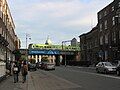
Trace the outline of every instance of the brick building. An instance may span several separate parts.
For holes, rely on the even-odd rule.
[[[98,30],[97,26],[95,27],[89,32],[85,34],[83,34],[78,37],[80,37],[80,41],[81,53],[80,51],[81,55],[81,61],[88,61],[92,63],[94,63],[98,57],[99,45],[98,41],[99,43],[98,35]]]
[[[85,34],[80,35],[79,38],[80,36],[81,53],[81,60],[84,60],[93,62],[104,61],[108,61],[106,60],[111,61],[120,60],[120,0],[115,0],[112,2],[104,8],[98,12],[98,22],[96,27],[94,28],[89,32]]]
[[[119,55],[120,50],[119,45],[120,47],[120,0],[114,0],[114,1],[100,11],[98,13],[98,22],[99,38],[99,42],[100,48],[99,53],[102,53],[100,54],[98,55],[100,56],[102,60],[116,60],[120,59],[120,55]]]

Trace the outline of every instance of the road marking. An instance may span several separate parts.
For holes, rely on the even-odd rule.
[[[90,74],[94,75],[92,74],[105,77],[109,78],[118,79],[120,80],[120,77],[113,76],[109,75],[106,75],[94,73],[85,72],[89,74]]]
[[[109,78],[118,79],[120,80],[120,77],[113,76],[109,75],[106,75],[94,73],[83,71],[82,71],[70,70],[72,71],[85,73],[93,75],[101,76]]]
[[[80,71],[72,70],[78,72],[83,72],[89,74],[101,76],[109,78],[118,79],[120,80],[120,77],[108,75],[99,74],[97,73],[93,73],[84,71]],[[77,67],[80,68],[85,68],[83,67]]]

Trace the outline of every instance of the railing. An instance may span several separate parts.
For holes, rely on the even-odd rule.
[[[54,50],[58,50],[71,51],[80,51],[80,48],[79,47],[71,46],[62,46],[64,47],[61,46],[56,47],[58,46],[54,47],[50,46],[52,47],[45,46],[41,47],[43,46],[38,47],[40,46],[35,47],[35,46],[31,49],[48,49],[46,50],[50,49]],[[62,49],[63,48],[65,49]]]

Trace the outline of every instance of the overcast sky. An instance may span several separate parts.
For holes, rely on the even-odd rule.
[[[79,38],[78,36],[91,30],[92,28],[92,27],[96,26],[97,22],[97,12],[113,1],[114,0],[8,0],[9,7],[12,14],[13,19],[16,27],[15,31],[21,41],[21,48],[25,48],[25,44],[26,44],[25,40],[26,36],[26,32],[31,38],[31,40],[28,40],[28,44],[31,43],[37,43],[44,44],[48,36],[49,36],[53,44],[61,44],[62,41],[66,40],[70,40],[75,37],[75,38],[79,40]]]

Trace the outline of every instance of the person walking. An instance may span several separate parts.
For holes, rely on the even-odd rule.
[[[17,61],[15,61],[13,67],[12,72],[13,70],[14,82],[15,83],[19,81],[18,74],[19,76],[19,67],[17,63]]]
[[[26,79],[28,72],[28,66],[26,62],[27,61],[23,61],[21,69],[22,76],[23,78],[23,82],[22,80],[23,84],[26,80]]]

